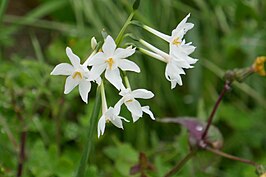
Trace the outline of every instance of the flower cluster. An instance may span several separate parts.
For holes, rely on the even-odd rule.
[[[175,88],[177,84],[182,85],[182,80],[180,75],[185,74],[184,69],[194,68],[192,65],[196,63],[198,60],[191,57],[189,55],[194,52],[195,48],[190,41],[188,44],[183,38],[187,31],[193,28],[194,24],[190,23],[187,23],[187,19],[189,18],[190,14],[188,14],[177,26],[172,32],[170,36],[162,33],[150,27],[143,25],[144,29],[166,41],[169,43],[169,53],[166,53],[145,41],[141,39],[138,41],[150,50],[140,48],[140,51],[154,58],[166,63],[165,75],[166,79],[171,82],[171,89]]]
[[[107,122],[110,122],[117,127],[123,129],[123,121],[129,122],[127,119],[119,115],[122,105],[125,105],[131,114],[133,122],[135,122],[146,113],[154,120],[155,119],[153,114],[150,110],[149,106],[142,106],[137,99],[149,99],[155,96],[153,93],[145,89],[141,89],[131,90],[127,77],[125,80],[125,86],[123,83],[123,79],[120,72],[132,71],[137,73],[141,72],[139,66],[133,62],[127,59],[135,53],[135,49],[131,46],[124,48],[119,48],[112,37],[108,35],[104,40],[104,42],[99,51],[99,44],[93,36],[91,42],[91,46],[94,51],[82,65],[80,59],[77,55],[76,56],[68,46],[66,49],[66,53],[72,64],[62,63],[56,66],[51,73],[51,75],[63,75],[68,76],[66,80],[64,93],[68,95],[77,85],[79,88],[79,93],[83,101],[86,103],[88,102],[88,97],[91,87],[91,82],[96,82],[100,87],[102,102],[102,115],[99,120],[98,125],[98,137],[104,133]],[[143,28],[155,35],[161,38],[169,43],[169,53],[164,52],[145,41],[140,38],[139,42],[150,50],[139,48],[140,51],[152,57],[160,60],[166,63],[165,77],[171,82],[171,89],[175,88],[177,84],[182,85],[182,80],[180,75],[185,74],[184,69],[188,69],[193,67],[197,60],[189,56],[196,48],[190,43],[186,43],[183,38],[187,31],[193,28],[194,24],[186,22],[190,15],[189,14],[182,20],[172,32],[171,36],[162,33],[143,24]],[[112,107],[108,108],[105,94],[104,81],[105,79],[111,83],[119,92],[121,99]]]
[[[123,104],[125,104],[127,108],[131,113],[134,122],[138,120],[143,114],[143,112],[148,114],[153,120],[154,118],[153,113],[150,111],[149,106],[141,106],[139,102],[136,99],[140,98],[145,99],[150,99],[155,95],[151,92],[144,89],[139,89],[131,91],[130,87],[125,87],[119,71],[131,71],[139,73],[141,69],[135,63],[125,58],[127,58],[135,53],[135,49],[130,46],[126,48],[117,48],[115,42],[111,36],[107,36],[102,47],[101,51],[98,52],[94,51],[82,65],[80,62],[80,58],[72,52],[72,51],[68,46],[66,49],[66,53],[72,64],[64,63],[58,64],[51,73],[51,75],[64,75],[68,76],[66,80],[64,93],[67,94],[71,92],[76,86],[79,86],[79,93],[83,101],[86,103],[88,102],[88,94],[91,88],[91,82],[95,81],[99,85],[101,85],[102,109],[102,115],[98,123],[98,136],[104,133],[106,122],[111,122],[117,127],[123,129],[122,120],[128,121],[128,120],[120,116],[120,109]],[[106,101],[103,83],[101,77],[103,73],[105,78],[118,90],[120,91],[119,95],[122,97],[114,107],[107,108],[107,103]],[[91,45],[94,50],[97,43],[94,37],[93,39]]]

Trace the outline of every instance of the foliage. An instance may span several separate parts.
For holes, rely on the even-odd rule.
[[[103,27],[111,36],[116,36],[124,23],[131,10],[132,1],[124,0],[94,0],[90,1],[82,0],[69,1],[37,0],[28,1],[22,8],[29,9],[26,13],[13,15],[12,6],[22,6],[17,1],[1,1],[8,3],[6,8],[1,6],[0,12],[0,47],[0,176],[15,176],[16,172],[20,137],[23,127],[27,129],[26,158],[23,176],[52,177],[65,177],[72,176],[76,171],[86,137],[87,129],[95,98],[90,96],[88,105],[82,104],[77,90],[67,95],[63,94],[64,79],[57,77],[49,77],[54,65],[68,60],[65,54],[65,47],[69,46],[85,61],[90,51],[90,40],[92,36],[101,37],[101,31]],[[195,57],[199,58],[199,63],[183,77],[184,85],[171,91],[170,85],[164,77],[164,68],[160,63],[138,54],[132,58],[140,67],[142,72],[138,77],[135,73],[129,74],[132,85],[149,88],[156,96],[150,106],[158,120],[163,117],[196,116],[206,120],[221,89],[223,82],[221,78],[225,70],[250,65],[257,56],[265,54],[266,48],[266,2],[258,0],[247,1],[241,0],[193,0],[189,1],[155,0],[141,1],[136,17],[147,24],[165,33],[169,33],[187,13],[191,13],[191,21],[196,24],[194,30],[188,33],[188,37],[197,47]],[[148,172],[150,176],[162,176],[175,164],[186,155],[189,149],[187,142],[187,132],[176,125],[157,123],[145,117],[135,124],[125,125],[124,131],[108,126],[105,135],[99,139],[95,139],[96,144],[93,150],[93,158],[89,159],[94,164],[86,170],[86,176],[129,176],[130,167],[138,163],[138,152],[144,152],[157,170]],[[242,84],[233,84],[231,92],[227,93],[215,119],[215,124],[221,131],[224,137],[224,151],[242,157],[266,164],[265,150],[266,144],[265,130],[266,90],[265,78],[253,75]],[[256,176],[253,168],[237,162],[217,157],[202,151],[175,176],[221,176],[225,177],[244,176]],[[156,38],[147,32],[135,26],[130,26],[129,30],[147,39],[161,48],[166,48],[167,44]],[[107,89],[107,95],[113,104],[117,101],[113,94],[117,90]],[[128,113],[124,111],[122,116],[129,117]],[[96,88],[92,87],[94,93]]]

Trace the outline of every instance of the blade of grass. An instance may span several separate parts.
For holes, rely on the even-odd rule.
[[[69,24],[52,21],[36,19],[35,23],[32,23],[27,21],[23,21],[23,17],[16,16],[12,15],[5,15],[3,21],[7,23],[11,23],[19,25],[29,26],[46,29],[59,31],[66,34],[76,36],[87,36],[92,33],[92,29],[86,28],[85,29],[83,32],[76,28],[76,25],[71,25]]]
[[[94,5],[92,1],[83,0],[84,12],[85,17],[88,23],[93,24],[96,29],[100,29],[100,30],[102,29],[104,25],[102,24],[102,20],[96,15],[94,14],[98,14],[97,9],[94,8]]]
[[[30,24],[35,23],[37,19],[44,17],[46,15],[50,14],[50,13],[59,9],[63,7],[67,4],[67,1],[63,0],[58,0],[56,1],[48,1],[48,2],[41,5],[36,8],[20,19],[20,23],[18,24],[25,23]],[[16,23],[14,25],[5,29],[5,35],[9,35],[8,36],[14,33],[19,30],[21,26]]]
[[[83,8],[81,0],[71,0],[71,3],[73,7],[74,12],[76,19],[77,27],[79,30],[80,31],[84,31],[85,26],[84,22],[83,13],[81,13],[82,11],[82,6]]]
[[[1,25],[4,14],[7,7],[8,1],[9,0],[1,0],[0,7],[0,25]]]
[[[44,62],[44,58],[41,48],[40,44],[38,40],[39,39],[37,39],[35,34],[31,33],[30,35],[33,47],[37,58],[40,62]]]

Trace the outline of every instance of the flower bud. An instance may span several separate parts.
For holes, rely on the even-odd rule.
[[[97,41],[95,37],[92,37],[91,40],[91,47],[94,51],[97,45]]]
[[[265,66],[266,60],[266,56],[260,56],[259,58],[258,56],[253,64],[253,67],[252,65],[254,72],[255,72],[262,76],[266,76]]]

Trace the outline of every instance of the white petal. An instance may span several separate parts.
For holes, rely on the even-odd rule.
[[[174,67],[178,67],[175,69],[178,70],[178,68],[184,68],[186,69],[193,68],[193,66],[189,64],[187,60],[186,61],[187,57],[188,56],[184,56],[184,58],[182,58],[174,56],[175,57],[172,57],[171,65]]]
[[[149,106],[143,106],[142,108],[143,112],[144,112],[149,115],[152,120],[155,120],[155,118],[152,112],[150,111]]]
[[[194,27],[194,24],[190,23],[187,23],[187,19],[189,18],[190,14],[188,14],[177,26],[172,32],[170,41],[172,41],[177,38],[182,39],[183,37],[186,33],[186,32]]]
[[[197,59],[193,59],[193,58],[187,55],[183,52],[178,49],[176,49],[172,52],[172,56],[171,54],[174,63],[175,63],[180,67],[185,68],[187,69],[192,68],[194,67],[190,65],[192,64],[195,64],[197,61]]]
[[[119,95],[124,97],[125,95],[130,94],[131,94],[131,90],[128,88],[123,88],[125,89],[121,89],[121,92],[120,90]]]
[[[102,115],[98,122],[98,137],[99,139],[100,135],[103,135],[105,130],[106,119],[104,115]]]
[[[132,94],[134,98],[136,98],[149,99],[153,97],[154,95],[152,92],[145,89],[139,89],[132,91]]]
[[[140,69],[138,65],[131,61],[126,59],[123,59],[119,60],[118,66],[124,71],[129,71],[138,72],[139,74],[140,70]]]
[[[121,48],[117,48],[114,53],[114,56],[117,58],[126,58],[134,54],[135,52],[135,48],[132,48],[132,46],[130,46],[125,49]]]
[[[100,86],[102,81],[101,77],[99,77],[95,80],[98,85],[99,86]]]
[[[181,47],[183,50],[185,54],[189,55],[195,51],[196,47],[192,45],[184,44],[186,45],[181,45]]]
[[[103,52],[99,52],[97,53],[90,58],[89,58],[87,62],[88,66],[99,65],[105,63],[105,54],[104,56]]]
[[[119,116],[118,117],[118,118],[125,121],[126,122],[130,122],[130,121],[123,117]]]
[[[107,80],[119,90],[121,89],[123,84],[122,83],[122,79],[120,75],[120,72],[118,68],[111,70],[107,69],[105,73],[105,76]]]
[[[82,99],[86,104],[88,100],[88,93],[89,93],[91,88],[91,84],[90,81],[89,81],[84,80],[80,82],[79,87],[79,92]]]
[[[118,116],[120,112],[122,104],[123,104],[123,99],[122,98],[115,104],[114,109],[114,115]]]
[[[110,119],[110,120],[112,123],[113,124],[117,127],[123,129],[122,120],[118,118],[120,117],[118,117],[114,118],[116,119]]]
[[[182,85],[182,80],[180,74],[179,75],[178,71],[174,70],[174,67],[169,64],[167,64],[165,72],[165,75],[166,79],[170,81],[171,83],[171,89],[175,88],[177,83],[180,85]]]
[[[170,36],[162,33],[152,28],[145,25],[144,24],[144,29],[145,29],[155,35],[168,42],[170,42]]]
[[[74,70],[73,66],[67,63],[63,63],[59,64],[55,67],[51,73],[51,75],[71,75],[74,71]]]
[[[189,56],[187,56],[186,60],[188,63],[189,64],[195,64],[198,60],[199,59],[195,59]]]
[[[137,116],[133,114],[132,115],[133,123],[135,123],[140,117],[141,116]]]
[[[102,49],[106,56],[112,56],[114,54],[116,47],[115,41],[113,39],[110,35],[108,35],[105,40],[104,45],[103,43]]]
[[[132,114],[137,116],[142,117],[143,112],[142,111],[140,103],[136,100],[134,99],[135,100],[127,101],[126,100],[125,104],[127,108]]]
[[[190,14],[188,14],[177,26],[174,30],[178,31],[185,27],[186,32],[187,31],[192,28],[193,28],[194,24],[190,23],[186,23],[188,19],[190,16]]]
[[[99,78],[102,73],[103,73],[106,68],[106,65],[104,64],[100,65],[97,65],[92,67],[90,73],[90,78],[93,80],[95,80]]]
[[[176,87],[177,83],[177,81],[173,80],[169,81],[171,82],[171,89],[174,89]],[[181,82],[182,82],[182,81],[181,80]],[[182,85],[182,84],[181,83],[181,85]]]
[[[75,79],[72,78],[72,76],[68,76],[66,80],[64,94],[67,94],[73,90],[79,83],[79,81]]]
[[[70,61],[74,67],[74,68],[78,68],[80,65],[80,58],[72,52],[71,48],[67,47],[66,49],[66,53],[68,57],[70,60]]]

